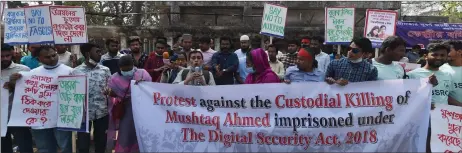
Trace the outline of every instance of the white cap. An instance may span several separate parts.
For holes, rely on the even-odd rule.
[[[249,37],[250,36],[244,35],[243,34],[240,38],[240,41],[246,41],[250,40]]]

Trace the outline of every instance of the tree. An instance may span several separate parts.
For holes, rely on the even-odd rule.
[[[449,17],[449,21],[452,23],[458,23],[462,22],[462,11],[458,11],[460,10],[462,6],[462,2],[452,1],[443,1],[445,2],[440,2],[440,4],[443,8],[441,11],[440,15]]]

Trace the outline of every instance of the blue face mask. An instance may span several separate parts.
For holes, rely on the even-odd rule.
[[[134,75],[135,69],[133,68],[132,70],[128,71],[121,71],[122,76],[129,77],[133,77]]]
[[[247,72],[251,74],[255,72],[253,68],[254,67],[247,67],[246,69],[246,73]]]

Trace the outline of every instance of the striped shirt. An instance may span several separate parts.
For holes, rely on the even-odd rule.
[[[378,72],[376,67],[375,67],[370,63],[365,60],[362,61],[358,63],[354,63],[350,62],[348,58],[341,58],[343,59],[336,60],[331,62],[328,67],[326,73],[326,77],[331,77],[337,80],[341,78],[348,80],[350,82],[358,82],[369,81],[373,81],[377,80]]]

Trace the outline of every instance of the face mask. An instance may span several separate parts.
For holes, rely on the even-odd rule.
[[[354,63],[358,63],[362,62],[363,59],[361,58],[359,58],[355,60],[351,60],[350,58],[350,62]]]
[[[55,66],[51,66],[43,64],[43,67],[46,69],[53,69],[58,67],[59,65],[60,67],[60,63],[56,64]]]
[[[135,70],[136,69],[133,69],[129,71],[121,71],[122,76],[129,77],[133,77]]]
[[[255,72],[254,71],[253,67],[247,67],[246,69],[246,73],[247,72],[251,74]]]
[[[93,65],[97,65],[98,63],[92,59],[90,57],[89,62],[89,63]]]

